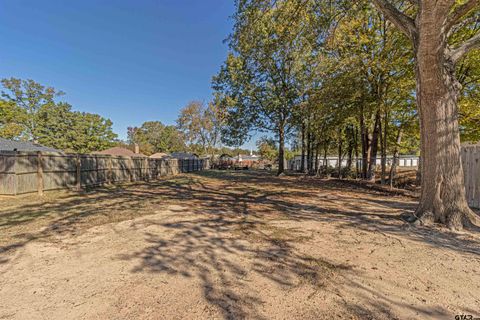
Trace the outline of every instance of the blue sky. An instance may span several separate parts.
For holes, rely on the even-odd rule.
[[[231,31],[233,21],[230,17],[234,11],[234,0],[87,0],[77,1],[55,0],[0,0],[0,37],[2,45],[0,52],[0,77],[30,78],[66,92],[62,99],[72,104],[75,110],[97,113],[112,120],[115,132],[122,138],[126,138],[126,127],[137,126],[147,120],[159,120],[167,124],[173,124],[177,117],[179,109],[192,100],[209,100],[211,96],[211,78],[219,69],[226,56],[228,46],[222,42]]]

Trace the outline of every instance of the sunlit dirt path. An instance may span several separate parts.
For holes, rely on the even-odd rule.
[[[0,319],[373,319],[453,319],[458,314],[480,315],[480,236],[468,233],[456,234],[440,229],[413,228],[404,224],[398,215],[415,208],[415,199],[363,189],[344,182],[288,177],[278,178],[264,172],[210,171],[139,184],[98,189],[82,195],[59,193],[40,198],[34,196],[1,199],[0,220]]]

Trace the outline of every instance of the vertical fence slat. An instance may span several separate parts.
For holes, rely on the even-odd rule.
[[[125,182],[146,181],[158,179],[163,176],[175,175],[181,173],[194,172],[209,169],[208,160],[192,158],[178,159],[153,159],[138,157],[115,156],[88,154],[70,154],[43,152],[1,152],[0,157],[0,194],[12,195],[37,192],[42,195],[45,191],[71,188],[80,191],[86,187]]]
[[[43,165],[43,161],[42,152],[39,151],[37,154],[37,191],[39,195],[43,195],[44,193],[44,184]]]

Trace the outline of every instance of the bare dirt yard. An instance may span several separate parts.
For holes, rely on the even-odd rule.
[[[336,319],[454,319],[458,313],[480,317],[480,235],[473,233],[454,233],[437,228],[409,227],[399,218],[399,214],[415,209],[415,199],[386,192],[370,190],[344,182],[290,177],[277,178],[266,172],[207,172],[176,176],[160,181],[98,189],[84,194],[52,193],[42,198],[31,196],[1,199],[0,220],[0,319]]]

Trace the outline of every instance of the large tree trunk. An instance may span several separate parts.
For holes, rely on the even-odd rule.
[[[446,59],[447,44],[443,24],[448,11],[434,1],[424,1],[417,18],[418,36],[415,47],[417,86],[417,101],[420,117],[421,139],[421,158],[422,164],[421,185],[422,189],[420,203],[415,215],[424,223],[437,222],[444,224],[453,229],[460,229],[471,221],[473,214],[467,204],[464,183],[464,174],[460,154],[461,148],[458,121],[458,102],[459,85],[455,77],[454,64]]]

